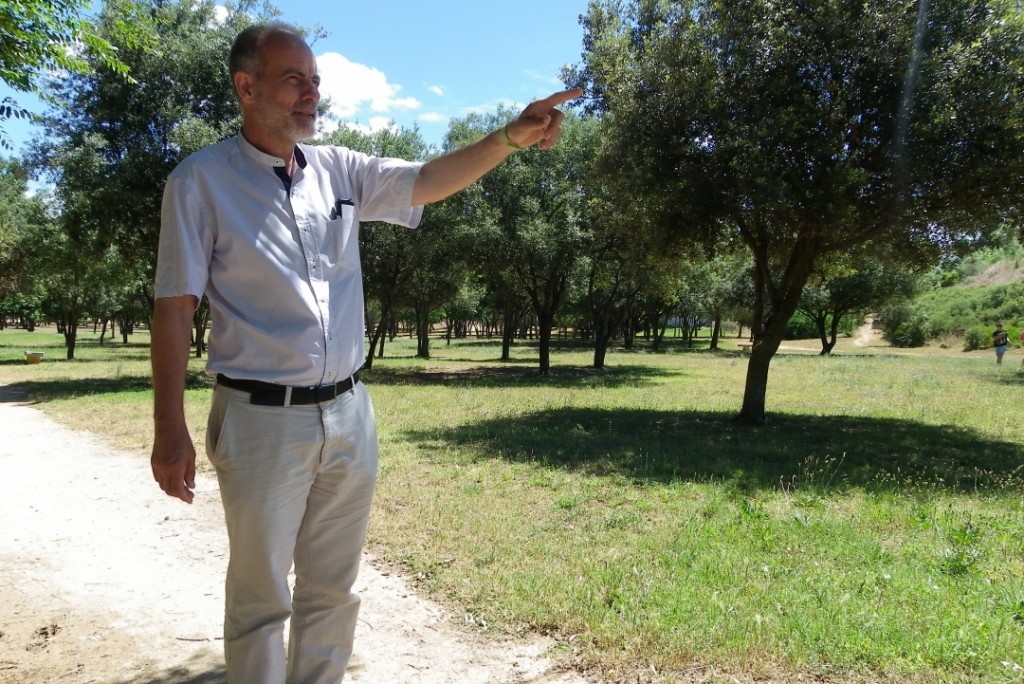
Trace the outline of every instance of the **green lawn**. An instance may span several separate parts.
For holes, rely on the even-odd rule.
[[[499,363],[500,344],[488,341],[434,342],[431,361],[413,359],[414,343],[399,339],[366,376],[376,405],[381,443],[381,475],[369,543],[377,557],[405,568],[421,587],[481,629],[504,631],[536,630],[556,636],[568,657],[613,681],[642,681],[656,671],[662,681],[688,681],[684,672],[715,670],[750,682],[761,676],[783,681],[1024,682],[1024,375],[1016,349],[998,369],[991,354],[929,348],[908,353],[845,342],[833,358],[817,357],[812,344],[791,344],[773,361],[768,390],[768,425],[751,429],[732,420],[741,403],[746,357],[736,351],[690,351],[670,345],[666,353],[612,351],[605,371],[590,370],[590,351],[567,344],[555,351],[549,377],[536,375],[535,347],[521,343],[509,363]],[[144,457],[151,441],[146,333],[137,333],[128,347],[82,335],[77,362],[63,361],[59,334],[0,331],[0,382],[29,395],[43,409],[71,425],[104,433]],[[189,390],[190,426],[200,442],[210,391],[197,360]],[[25,365],[25,349],[46,350],[43,364]]]

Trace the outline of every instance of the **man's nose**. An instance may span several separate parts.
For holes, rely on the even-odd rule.
[[[320,96],[318,85],[311,80],[306,82],[306,86],[303,91],[302,96],[305,101],[319,102]]]

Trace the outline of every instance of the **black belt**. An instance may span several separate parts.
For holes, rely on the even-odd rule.
[[[359,382],[359,370],[351,376],[333,385],[298,387],[291,387],[259,381],[234,379],[220,374],[216,375],[217,384],[233,389],[250,392],[250,404],[269,406],[286,406],[286,397],[290,394],[288,405],[303,405],[316,404],[334,399],[339,395],[349,391]]]

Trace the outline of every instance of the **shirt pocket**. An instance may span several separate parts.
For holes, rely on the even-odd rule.
[[[324,241],[324,257],[325,265],[329,268],[352,269],[359,267],[358,223],[355,218],[355,206],[342,202],[336,204],[337,211],[333,211],[325,226]]]

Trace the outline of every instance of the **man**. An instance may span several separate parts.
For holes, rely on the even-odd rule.
[[[189,503],[194,497],[195,451],[184,420],[183,397],[193,311],[205,290],[213,312],[207,370],[218,375],[207,431],[207,453],[217,472],[229,532],[230,556],[226,586],[225,651],[229,680],[235,684],[341,682],[351,652],[359,599],[351,592],[358,569],[377,470],[377,448],[373,408],[357,373],[363,358],[363,303],[357,232],[359,220],[380,220],[415,227],[423,207],[468,186],[515,151],[535,144],[545,150],[558,140],[562,115],[555,107],[581,94],[579,90],[559,93],[528,105],[516,119],[478,142],[423,164],[369,157],[344,148],[297,144],[315,134],[319,79],[313,51],[291,27],[275,24],[251,27],[240,34],[231,49],[230,72],[243,115],[242,133],[190,156],[168,178],[163,201],[152,342],[155,430],[151,469],[163,492]],[[283,647],[283,623],[291,617],[287,659]],[[295,591],[289,592],[287,575],[294,561]]]

